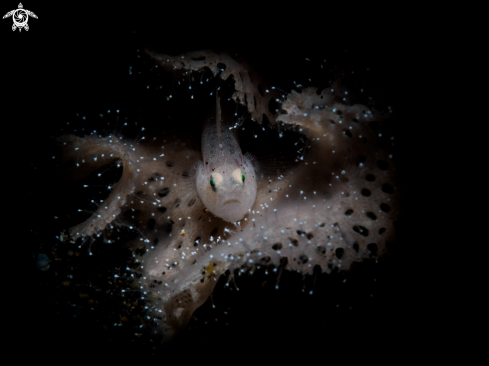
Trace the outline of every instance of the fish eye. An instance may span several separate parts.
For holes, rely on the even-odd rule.
[[[232,181],[234,185],[238,186],[242,186],[244,182],[245,178],[240,169],[235,169],[232,173]]]
[[[222,184],[223,180],[223,176],[220,174],[215,172],[211,174],[210,180],[210,184],[215,193]]]

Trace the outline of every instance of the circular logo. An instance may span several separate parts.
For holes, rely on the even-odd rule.
[[[20,28],[25,26],[28,20],[28,16],[27,12],[23,9],[16,9],[14,13],[13,14],[13,21],[16,26]]]

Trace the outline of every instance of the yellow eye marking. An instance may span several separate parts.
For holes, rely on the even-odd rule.
[[[244,182],[244,175],[242,174],[240,169],[235,169],[232,174],[232,180],[234,185],[237,185],[242,186]]]
[[[210,183],[211,186],[214,191],[222,185],[223,180],[223,176],[219,173],[214,172],[214,173],[211,174]]]

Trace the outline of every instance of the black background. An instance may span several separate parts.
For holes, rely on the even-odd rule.
[[[428,274],[428,239],[418,231],[424,214],[419,177],[426,164],[423,159],[419,100],[426,92],[417,80],[424,55],[419,38],[409,31],[412,19],[401,9],[328,9],[319,10],[312,5],[286,9],[285,5],[267,13],[260,8],[241,5],[214,6],[201,4],[196,8],[190,5],[178,9],[169,5],[136,5],[132,7],[89,6],[85,4],[57,6],[25,1],[23,7],[36,13],[39,19],[29,19],[29,32],[11,32],[12,19],[1,20],[3,75],[3,135],[2,154],[5,158],[5,173],[14,179],[5,188],[16,203],[12,217],[19,236],[8,244],[10,270],[6,277],[16,295],[9,300],[12,329],[31,357],[71,361],[81,358],[94,362],[105,356],[124,361],[131,357],[141,360],[151,357],[151,350],[123,337],[114,338],[95,326],[56,316],[51,309],[52,301],[36,287],[36,272],[29,269],[29,257],[38,237],[52,234],[57,185],[49,171],[42,170],[53,149],[50,136],[59,135],[68,118],[84,108],[102,109],[106,106],[133,106],[142,101],[141,84],[128,78],[128,70],[138,56],[135,50],[150,47],[172,54],[207,48],[230,49],[240,53],[276,78],[300,80],[315,72],[304,67],[306,57],[317,63],[322,59],[346,69],[364,70],[370,68],[368,84],[378,103],[392,106],[397,118],[396,138],[400,185],[403,190],[399,238],[394,255],[379,264],[366,263],[347,290],[341,287],[342,275],[319,278],[316,285],[332,289],[307,298],[301,292],[301,280],[289,274],[291,285],[277,292],[272,289],[262,290],[259,277],[243,282],[239,296],[215,293],[214,302],[218,308],[231,307],[227,327],[211,324],[193,333],[185,333],[173,344],[153,351],[157,357],[178,360],[181,355],[203,362],[221,362],[224,354],[251,361],[261,354],[285,360],[292,355],[308,358],[317,356],[326,361],[330,356],[369,355],[383,354],[392,349],[409,350],[423,348],[432,333],[430,296],[432,279]],[[223,313],[206,304],[202,316],[211,319]],[[339,310],[332,305],[340,299],[344,302]],[[13,3],[7,6],[13,9],[18,5]],[[40,167],[34,174],[32,166]]]

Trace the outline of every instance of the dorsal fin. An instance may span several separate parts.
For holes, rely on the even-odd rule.
[[[220,99],[218,95],[218,92],[216,92],[216,128],[218,139],[219,146],[220,148],[222,147],[221,132],[221,114]]]

